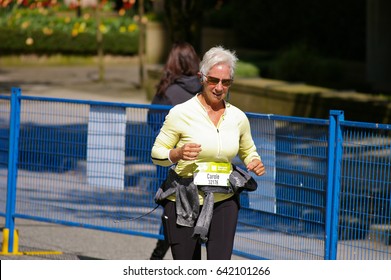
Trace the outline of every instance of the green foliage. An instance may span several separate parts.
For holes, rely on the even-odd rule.
[[[304,44],[298,44],[286,50],[282,51],[280,55],[278,55],[272,66],[272,75],[279,79],[296,82],[303,82],[321,85],[334,85],[339,84],[342,70],[341,67],[337,61],[323,58],[314,51]]]
[[[235,77],[252,78],[258,77],[260,76],[260,72],[258,68],[253,64],[248,62],[238,61],[237,64],[235,73]]]
[[[0,19],[0,51],[5,54],[31,53],[42,54],[51,54],[55,53],[72,54],[94,54],[97,50],[96,32],[98,27],[94,16],[87,13],[82,17],[75,17],[73,13],[63,13],[57,14],[55,11],[47,9],[14,9],[9,13]],[[131,18],[116,16],[102,17],[99,29],[103,35],[103,47],[105,53],[114,54],[135,54],[138,50],[138,26]]]
[[[235,15],[224,20],[232,22],[236,40],[240,47],[271,51],[280,50],[296,43],[305,42],[325,55],[343,59],[356,60],[365,60],[366,32],[366,0],[282,0],[249,0],[245,1],[239,0],[233,0]]]
[[[208,1],[204,3],[205,7],[204,14],[203,13],[204,19],[204,25],[207,26],[219,28],[232,28],[235,17],[235,11],[232,2],[225,3],[221,1],[218,4]]]
[[[257,68],[259,72],[262,70],[262,77],[270,77],[271,75],[271,66],[275,60],[276,56],[274,52],[266,52],[258,50],[241,49],[237,49],[237,53],[239,58],[239,62],[251,63],[253,66]]]

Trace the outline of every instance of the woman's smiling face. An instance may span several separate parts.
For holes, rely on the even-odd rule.
[[[204,73],[205,77],[204,82],[204,97],[207,102],[210,106],[217,105],[224,100],[229,89],[230,85],[226,86],[222,84],[230,84],[231,76],[230,77],[231,70],[229,66],[225,64],[217,64],[210,69],[208,73]],[[216,83],[216,79],[219,79],[218,83]],[[208,77],[210,78],[208,82]],[[210,81],[213,80],[213,82]]]

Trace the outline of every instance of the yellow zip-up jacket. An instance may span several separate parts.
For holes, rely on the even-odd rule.
[[[260,159],[252,138],[249,121],[244,112],[227,102],[225,103],[226,109],[219,122],[217,128],[211,121],[205,109],[199,100],[197,95],[189,100],[172,108],[166,118],[152,148],[151,156],[154,164],[164,166],[170,166],[172,164],[168,157],[169,151],[174,148],[183,146],[186,143],[195,143],[200,144],[202,149],[196,161],[188,161],[180,160],[175,167],[175,172],[182,177],[191,177],[196,167],[195,163],[200,162],[232,162],[233,158],[237,155],[246,165],[255,158]],[[232,196],[232,194],[215,194],[215,202],[220,201]],[[203,199],[202,194],[200,194],[200,202],[202,205]]]

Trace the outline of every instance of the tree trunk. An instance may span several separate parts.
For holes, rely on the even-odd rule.
[[[201,37],[202,17],[202,13],[203,1],[197,0],[164,0],[164,9],[165,9],[169,35],[172,42],[181,41],[185,41],[193,45],[193,46],[197,52],[201,52]]]
[[[95,10],[96,16],[96,22],[97,26],[96,33],[97,49],[98,61],[98,73],[99,71],[98,77],[98,81],[100,82],[104,81],[104,60],[103,41],[103,35],[100,29],[101,21],[100,9],[100,5],[98,4]]]
[[[144,88],[144,68],[145,60],[144,56],[145,50],[145,24],[143,20],[144,14],[144,0],[139,0],[138,10],[139,18],[139,52],[138,50],[139,56],[139,84],[140,88]]]

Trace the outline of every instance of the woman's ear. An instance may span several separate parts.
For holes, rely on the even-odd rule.
[[[203,79],[202,74],[201,72],[197,72],[199,73],[197,74],[201,83],[203,83]]]

